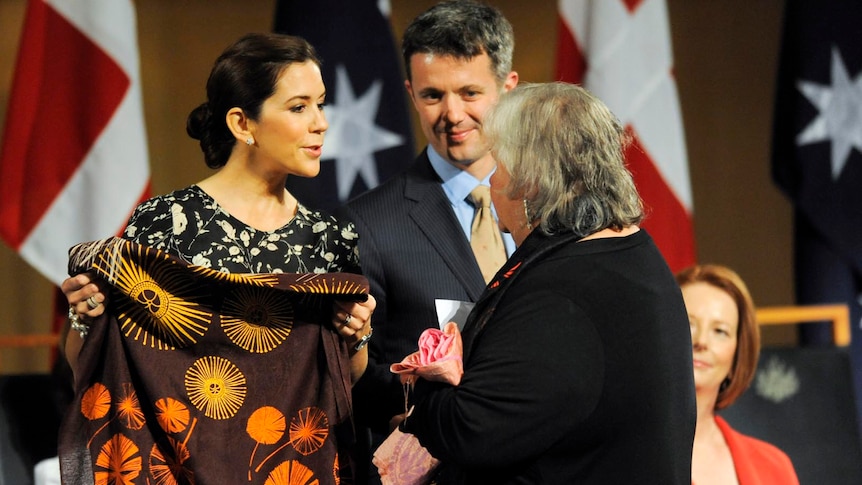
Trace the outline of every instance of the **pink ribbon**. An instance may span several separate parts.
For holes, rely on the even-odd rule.
[[[456,323],[448,322],[442,331],[436,328],[431,328],[424,330],[418,341],[419,350],[407,356],[399,363],[395,363],[390,366],[391,372],[399,374],[402,383],[414,383],[417,376],[431,381],[444,382],[454,385],[459,385],[463,372],[463,346],[460,332]]]

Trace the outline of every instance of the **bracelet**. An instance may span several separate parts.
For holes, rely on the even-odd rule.
[[[73,306],[69,307],[68,317],[70,324],[71,330],[77,331],[82,339],[85,339],[87,335],[89,330],[89,325],[85,324],[75,311]]]
[[[369,328],[369,333],[364,336],[358,340],[357,344],[355,345],[354,350],[358,352],[364,348],[369,342],[372,336],[373,332],[373,328]]]

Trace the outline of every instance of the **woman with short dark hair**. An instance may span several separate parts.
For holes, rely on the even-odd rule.
[[[194,185],[142,202],[131,216],[118,247],[134,243],[160,273],[152,276],[142,273],[128,293],[147,307],[140,318],[121,313],[126,295],[112,279],[114,273],[145,266],[137,259],[127,261],[119,249],[107,254],[111,268],[94,276],[103,266],[83,265],[72,269],[85,272],[67,279],[62,287],[70,306],[66,354],[76,372],[79,405],[68,415],[61,454],[64,481],[83,483],[114,481],[142,483],[336,483],[352,479],[350,386],[366,369],[374,298],[359,302],[334,291],[330,286],[309,284],[305,298],[263,292],[269,284],[297,288],[325,273],[360,273],[355,226],[304,206],[284,187],[288,177],[316,177],[328,124],[323,110],[326,92],[314,48],[301,38],[271,33],[247,34],[229,46],[215,62],[207,82],[207,100],[189,113],[186,132],[200,143],[206,165],[218,171]],[[170,283],[183,280],[181,292],[202,291],[185,302]],[[332,275],[340,290],[361,276]],[[170,256],[184,264],[158,263]],[[72,254],[73,264],[89,255]],[[142,352],[155,349],[158,359]]]

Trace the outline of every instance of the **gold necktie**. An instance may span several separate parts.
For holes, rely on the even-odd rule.
[[[494,218],[491,210],[490,187],[479,184],[470,194],[470,198],[476,210],[472,224],[471,237],[471,246],[486,283],[490,281],[507,259],[506,252],[497,222]]]

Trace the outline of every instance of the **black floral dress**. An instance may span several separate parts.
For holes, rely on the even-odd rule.
[[[357,241],[358,237],[352,223],[342,224],[332,217],[299,205],[296,216],[284,226],[274,231],[262,231],[251,227],[230,215],[209,195],[196,185],[147,200],[137,207],[130,219],[123,237],[136,243],[164,251],[192,264],[230,273],[294,273],[359,272]]]

